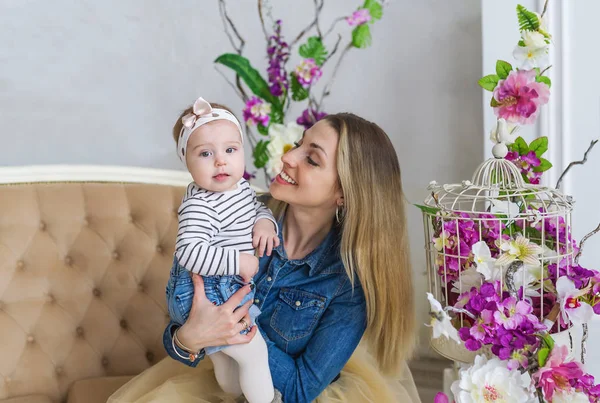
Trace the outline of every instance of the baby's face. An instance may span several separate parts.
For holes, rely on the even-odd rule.
[[[235,124],[226,120],[217,120],[201,126],[195,130],[189,138],[186,150],[186,162],[188,169],[197,185],[202,188],[210,191],[219,192],[235,189],[237,182],[242,178],[244,171],[244,150],[239,131]]]

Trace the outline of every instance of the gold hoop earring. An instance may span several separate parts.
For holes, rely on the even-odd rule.
[[[344,212],[343,205],[341,206],[337,205],[335,215],[337,223],[341,223],[344,217]],[[340,214],[340,210],[342,210],[341,212]]]

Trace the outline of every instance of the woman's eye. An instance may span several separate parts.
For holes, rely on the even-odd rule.
[[[293,142],[294,146],[293,148],[297,148],[301,146],[300,145],[298,142]]]
[[[236,151],[236,149],[232,147],[226,149],[226,153],[234,153],[232,152]]]
[[[307,162],[312,165],[315,166],[320,166],[309,156],[307,156]]]
[[[202,151],[200,154],[201,157],[207,157],[211,156],[211,152],[207,151]]]

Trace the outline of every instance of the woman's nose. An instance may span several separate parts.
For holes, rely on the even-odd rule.
[[[296,166],[298,158],[297,153],[298,155],[297,150],[299,150],[295,148],[290,150],[284,154],[283,154],[281,158],[282,162],[286,165],[292,166]]]

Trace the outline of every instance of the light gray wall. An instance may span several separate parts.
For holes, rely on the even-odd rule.
[[[178,112],[199,95],[211,100],[217,100],[241,111],[242,103],[211,64],[217,55],[232,51],[220,21],[216,0],[131,0],[77,1],[5,0],[0,3],[0,119],[0,165],[59,164],[124,165],[182,169],[175,153],[170,131]],[[439,0],[395,0],[390,2],[383,19],[373,29],[373,45],[368,50],[351,51],[340,71],[331,96],[325,104],[328,112],[351,111],[380,124],[391,137],[401,161],[406,195],[411,202],[420,202],[426,194],[426,186],[432,178],[441,183],[468,180],[481,159],[483,136],[481,93],[476,83],[481,74],[481,6],[478,0],[447,1]],[[254,0],[229,1],[231,15],[247,42],[245,53],[258,68],[265,68],[264,43]],[[423,237],[421,216],[415,207],[408,211],[420,322],[426,321]],[[275,17],[284,20],[284,36],[294,37],[312,17],[313,2],[308,0],[273,0]],[[360,5],[359,1],[327,0],[321,20],[325,28],[334,17],[347,14]],[[426,328],[422,327],[423,346],[426,350]],[[339,24],[340,32],[350,31],[344,24]]]

